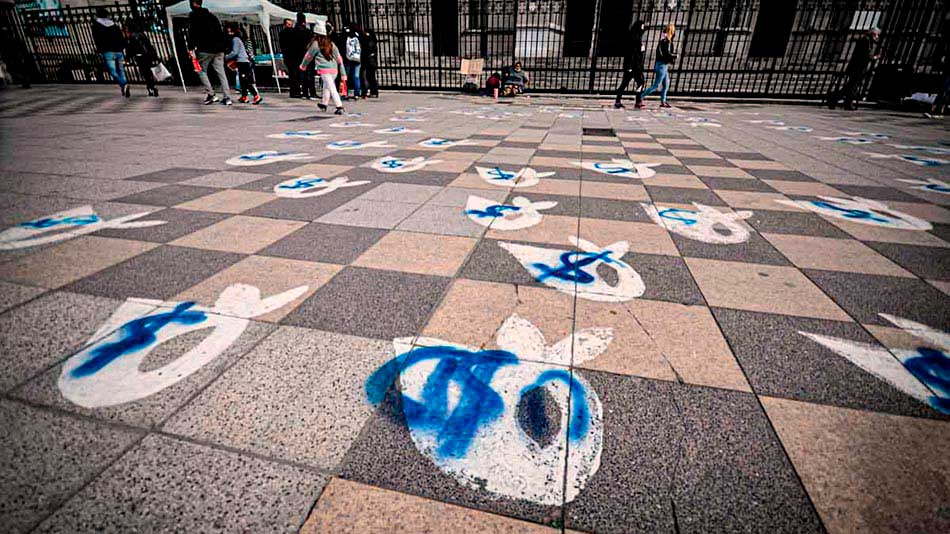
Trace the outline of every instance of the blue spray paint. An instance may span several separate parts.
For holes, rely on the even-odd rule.
[[[950,193],[950,187],[939,184],[927,184],[923,186],[923,189],[937,192],[946,193]]]
[[[196,304],[192,302],[184,302],[179,304],[171,311],[147,316],[127,322],[121,328],[121,340],[104,344],[94,349],[90,353],[91,357],[70,372],[72,377],[77,378],[93,375],[116,359],[126,354],[136,352],[150,345],[156,341],[156,333],[169,324],[193,325],[205,321],[207,317],[204,312],[187,310]]]
[[[598,162],[593,165],[595,169],[601,170],[609,174],[619,174],[631,171],[631,169],[624,167],[611,164],[602,164]]]
[[[382,161],[382,165],[390,169],[395,169],[400,168],[404,166],[403,162],[397,159],[391,159]]]
[[[288,152],[264,152],[264,153],[253,155],[247,154],[239,156],[239,159],[243,160],[252,161],[258,161],[269,158],[291,154]]]
[[[538,377],[534,383],[522,389],[520,397],[523,397],[534,388],[543,386],[550,382],[560,381],[569,386],[571,393],[571,415],[568,435],[570,440],[575,441],[580,440],[588,431],[591,418],[587,400],[587,395],[583,385],[572,376],[568,371],[559,369],[543,371]]]
[[[900,159],[918,164],[927,167],[932,167],[939,166],[943,165],[943,162],[939,160],[912,155],[900,155]]]
[[[19,224],[19,226],[24,227],[38,229],[45,229],[61,225],[78,226],[93,224],[101,220],[96,214],[86,216],[66,217],[60,219],[48,218],[44,218]]]
[[[686,225],[693,225],[697,223],[696,219],[683,216],[679,216],[679,214],[683,214],[696,215],[698,212],[673,208],[666,208],[658,212],[659,216],[666,219],[681,222]]]
[[[496,167],[491,170],[488,173],[493,179],[508,180],[515,178],[517,175],[517,173],[505,172],[500,167]]]
[[[495,218],[504,217],[504,212],[507,211],[516,212],[521,210],[520,207],[508,205],[490,205],[484,210],[471,209],[465,211],[466,214],[473,215],[480,218]]]
[[[885,223],[890,223],[891,219],[881,216],[869,211],[857,209],[843,208],[829,202],[821,201],[810,201],[811,204],[817,207],[837,211],[844,213],[844,217],[849,219],[868,220]]]
[[[542,282],[549,278],[556,278],[561,280],[583,284],[589,284],[595,280],[594,276],[583,270],[584,267],[599,261],[610,263],[615,262],[609,257],[612,251],[606,250],[598,253],[586,252],[565,252],[560,255],[561,264],[554,267],[541,263],[533,263],[532,266],[542,272],[537,277],[538,282]],[[572,261],[572,256],[578,256],[578,261]]]
[[[945,414],[950,414],[950,357],[938,350],[919,346],[917,350],[918,355],[904,361],[904,365],[915,378],[938,394],[929,398],[930,404],[933,408]]]
[[[317,184],[325,182],[325,180],[321,178],[312,178],[310,179],[297,179],[294,183],[290,184],[282,184],[277,187],[280,189],[305,189],[313,187]]]
[[[330,143],[330,146],[339,147],[355,147],[362,146],[362,143],[357,141],[338,141]]]

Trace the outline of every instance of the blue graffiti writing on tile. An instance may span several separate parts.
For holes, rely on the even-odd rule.
[[[289,152],[264,152],[257,154],[247,154],[239,156],[239,159],[243,160],[252,161],[258,161],[270,158],[292,154]]]
[[[385,159],[380,163],[385,167],[391,169],[397,169],[405,166],[405,164],[402,160],[395,158]]]
[[[605,164],[597,162],[598,163],[594,163],[594,168],[603,171],[608,174],[621,174],[626,172],[630,172],[633,170],[626,167],[610,164]]]
[[[495,372],[502,366],[518,364],[518,359],[513,353],[501,350],[482,350],[477,352],[445,346],[418,348],[398,356],[377,369],[366,381],[365,390],[371,403],[379,405],[387,391],[401,372],[423,361],[434,360],[438,362],[435,368],[428,376],[419,401],[402,394],[403,409],[407,425],[412,429],[432,431],[436,433],[438,446],[435,453],[444,458],[463,458],[479,428],[494,421],[503,413],[504,403],[501,397],[490,385]],[[453,410],[449,410],[450,384],[457,386],[458,400]]]
[[[312,178],[306,179],[302,178],[297,180],[290,184],[282,184],[277,187],[283,189],[305,189],[310,188],[320,183],[324,183],[326,181],[321,178]]]
[[[97,214],[82,216],[58,218],[43,218],[28,222],[20,223],[19,226],[24,227],[38,229],[45,229],[57,226],[80,226],[92,224],[101,221]]]
[[[490,205],[484,210],[473,209],[464,211],[466,213],[481,218],[493,218],[504,217],[506,211],[514,212],[521,211],[520,207],[509,205]]]
[[[506,180],[514,179],[517,175],[517,173],[504,171],[499,167],[495,167],[486,173],[493,179]]]
[[[658,211],[659,216],[666,219],[680,222],[686,225],[693,225],[697,223],[697,219],[689,217],[688,215],[696,215],[698,212],[674,208],[667,208]]]
[[[945,162],[942,160],[912,155],[900,155],[899,158],[922,166],[929,167],[942,166]]]
[[[932,407],[945,414],[950,414],[950,357],[941,351],[921,346],[917,351],[918,355],[910,358],[903,362],[908,371],[922,383],[937,394],[929,399]]]
[[[357,147],[362,145],[362,143],[357,141],[337,141],[330,143],[330,146],[337,147]]]
[[[433,139],[428,141],[428,144],[439,146],[454,143],[454,141],[445,139]]]
[[[564,281],[588,284],[594,282],[595,277],[582,269],[599,261],[607,263],[615,263],[610,257],[611,251],[605,250],[597,253],[589,252],[565,252],[560,255],[561,264],[553,267],[542,263],[533,263],[532,266],[541,272],[536,278],[540,283],[549,278],[556,278]],[[576,262],[571,259],[575,256],[579,258]]]
[[[875,213],[867,210],[843,208],[830,202],[822,201],[810,201],[811,204],[817,207],[835,211],[842,212],[844,217],[850,219],[868,220],[885,223],[893,222],[890,218]]]
[[[923,186],[923,189],[937,192],[946,193],[950,193],[950,186],[934,183],[930,183]]]
[[[570,440],[577,441],[583,438],[587,433],[590,426],[591,416],[588,404],[588,396],[584,386],[567,371],[563,370],[547,370],[540,374],[534,383],[522,389],[520,394],[523,399],[531,390],[541,387],[551,382],[562,382],[570,388],[571,398],[571,411],[570,426],[568,430],[568,436]],[[540,409],[534,412],[544,414]]]
[[[308,131],[284,131],[284,135],[290,136],[301,137],[306,137],[321,136],[324,135],[316,132]]]
[[[94,374],[116,359],[126,354],[136,352],[150,345],[156,341],[156,333],[169,324],[193,325],[205,321],[207,317],[204,312],[188,310],[196,304],[192,302],[184,302],[177,305],[172,311],[159,313],[139,318],[125,323],[121,328],[121,337],[118,341],[107,343],[90,351],[90,358],[72,370],[70,374],[76,379]]]

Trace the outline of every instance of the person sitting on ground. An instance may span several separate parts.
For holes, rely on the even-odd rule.
[[[92,24],[92,34],[96,49],[103,57],[107,70],[118,85],[122,96],[129,97],[130,91],[124,68],[124,51],[126,47],[126,40],[120,28],[109,16],[108,9],[99,6],[96,10],[96,17]]]
[[[527,86],[530,82],[530,78],[524,70],[520,61],[516,61],[506,75],[504,81],[503,92],[504,96],[513,96],[523,94]]]
[[[231,40],[230,50],[225,57],[225,62],[236,62],[236,68],[240,83],[241,96],[238,102],[245,103],[249,102],[249,92],[253,97],[253,104],[257,105],[263,100],[255,84],[252,57],[249,53],[243,30],[237,24],[232,24],[227,26],[226,32]]]
[[[336,107],[335,114],[340,115],[345,113],[340,95],[335,84],[335,80],[338,70],[343,68],[343,59],[338,48],[327,35],[326,24],[322,21],[317,21],[313,30],[315,35],[310,42],[306,53],[299,67],[300,71],[305,71],[311,62],[315,62],[317,74],[321,77],[323,88],[323,96],[322,103],[317,105],[322,111],[326,111],[331,96]],[[343,81],[348,80],[344,71],[341,75]]]
[[[500,91],[501,87],[501,72],[493,72],[486,82],[486,90],[488,95],[492,95],[496,89]]]

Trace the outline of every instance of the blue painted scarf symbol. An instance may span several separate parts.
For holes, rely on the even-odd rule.
[[[606,250],[595,253],[587,252],[566,252],[560,255],[560,265],[552,267],[543,263],[535,263],[531,265],[541,273],[537,277],[538,281],[543,282],[549,278],[555,278],[569,282],[575,282],[579,284],[589,284],[595,282],[595,277],[582,269],[582,268],[600,261],[611,263],[615,262],[610,257],[611,251]],[[571,260],[573,256],[579,257],[577,261]]]
[[[77,226],[87,225],[102,221],[96,214],[86,216],[66,217],[58,219],[54,218],[44,218],[19,224],[19,226],[24,227],[38,229],[44,229],[62,225]]]
[[[507,205],[491,205],[483,210],[471,209],[465,211],[466,214],[473,215],[480,218],[493,218],[504,217],[506,212],[517,212],[521,210],[520,207]]]
[[[838,206],[833,203],[824,201],[810,201],[814,206],[839,212],[843,215],[844,218],[853,219],[864,219],[884,223],[891,222],[891,219],[874,213],[870,211],[858,209],[844,208]]]
[[[694,225],[697,223],[697,219],[687,216],[690,215],[696,216],[697,212],[675,208],[667,208],[658,211],[659,216],[665,219],[681,222],[686,225]]]
[[[321,178],[313,178],[309,179],[299,179],[291,184],[280,184],[278,187],[281,189],[305,189],[313,187],[317,184],[323,183],[326,181]]]

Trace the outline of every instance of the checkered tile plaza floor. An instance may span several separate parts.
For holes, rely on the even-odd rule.
[[[178,532],[950,532],[950,187],[950,136],[944,123],[887,111],[834,112],[805,106],[681,103],[668,112],[610,110],[609,101],[536,97],[504,102],[431,94],[396,94],[348,105],[348,118],[319,113],[314,104],[268,95],[263,106],[201,106],[198,93],[120,99],[104,88],[71,86],[0,92],[0,347],[5,370],[0,376],[0,523],[7,532],[173,531]]]

